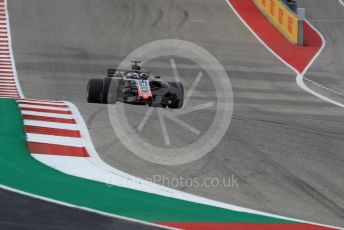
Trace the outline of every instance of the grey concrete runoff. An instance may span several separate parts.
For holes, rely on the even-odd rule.
[[[344,111],[305,92],[296,85],[295,74],[263,47],[231,10],[224,0],[202,0],[166,1],[154,0],[69,0],[57,1],[35,0],[8,1],[15,59],[21,85],[26,96],[30,98],[68,100],[76,104],[84,117],[97,150],[103,160],[114,167],[136,176],[148,179],[157,178],[167,179],[156,181],[180,190],[236,205],[305,220],[344,227],[344,154]],[[86,85],[89,78],[104,77],[106,68],[116,66],[131,52],[142,45],[161,39],[179,39],[191,42],[202,47],[215,56],[224,67],[231,81],[234,95],[234,107],[232,120],[229,128],[220,142],[211,152],[198,160],[184,165],[166,166],[147,162],[136,156],[119,140],[110,123],[107,105],[86,104]],[[327,47],[306,76],[340,92],[344,92],[344,38],[344,9],[337,1],[305,0],[299,5],[306,8],[308,18],[326,37]],[[225,178],[238,177],[238,186],[200,186],[174,185],[166,183],[172,178],[192,178],[203,181],[207,178]],[[193,142],[196,137],[166,118],[166,125],[172,145],[183,146]],[[199,71],[199,67],[189,60],[174,58],[187,91]],[[202,132],[207,129],[214,113],[210,108],[183,116],[185,122],[198,128]],[[153,114],[140,136],[147,141],[160,146],[163,142],[157,115]],[[167,78],[173,76],[169,57],[149,61],[146,68],[152,72]],[[190,102],[196,104],[213,97],[213,85],[202,81],[197,89],[197,94],[191,97]],[[137,126],[143,115],[143,107],[126,105],[132,126]],[[343,97],[324,91],[328,95],[344,102]]]

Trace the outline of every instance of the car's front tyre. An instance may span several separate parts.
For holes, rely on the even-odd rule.
[[[170,93],[175,95],[177,97],[170,103],[172,104],[168,104],[168,107],[172,109],[178,109],[183,107],[184,101],[184,90],[183,86],[181,82],[170,82],[169,85],[169,91]]]

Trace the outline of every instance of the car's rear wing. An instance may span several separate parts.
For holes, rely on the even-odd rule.
[[[107,69],[107,77],[113,77],[117,70],[118,69]]]

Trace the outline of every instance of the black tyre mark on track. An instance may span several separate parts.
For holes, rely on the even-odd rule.
[[[183,16],[182,20],[178,26],[177,28],[178,30],[188,21],[189,17],[189,12],[188,11],[184,9],[183,12]]]
[[[157,17],[156,18],[150,26],[150,28],[156,28],[158,23],[160,23],[158,22],[162,19],[163,15],[164,14],[162,9],[159,9],[157,15]]]

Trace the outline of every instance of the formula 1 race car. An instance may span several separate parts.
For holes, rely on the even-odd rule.
[[[184,90],[181,82],[165,82],[160,80],[160,76],[155,76],[154,80],[149,80],[150,73],[142,70],[139,61],[132,61],[131,69],[127,70],[107,69],[107,77],[103,79],[93,79],[89,80],[87,88],[87,101],[90,103],[96,103],[113,104],[118,101],[126,103],[139,104],[147,104],[150,106],[160,106],[164,108],[167,107],[173,109],[182,108],[184,100]]]

